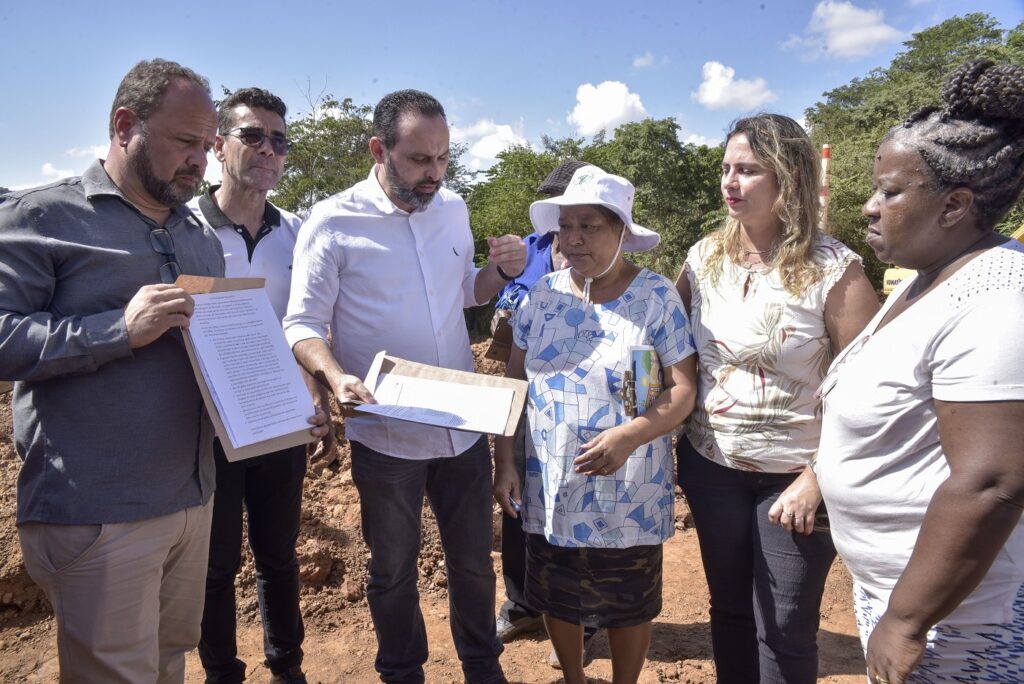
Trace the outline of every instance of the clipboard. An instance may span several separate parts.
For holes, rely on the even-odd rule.
[[[198,361],[196,352],[189,331],[183,328],[182,336],[194,374],[205,404],[228,462],[234,462],[317,441],[308,428],[257,442],[238,448],[232,445],[228,432],[218,411]],[[202,294],[264,288],[265,278],[219,278],[189,275],[181,275],[175,282],[176,286],[180,287],[190,294]]]
[[[386,355],[384,350],[377,354],[368,371],[364,383],[372,391],[378,384],[378,379],[381,374],[393,374],[430,380],[475,386],[511,389],[513,393],[508,412],[503,433],[497,436],[511,437],[515,435],[527,398],[528,383],[523,380],[492,376],[473,372],[456,370],[433,366]],[[347,402],[341,405],[348,408],[356,407],[362,402]]]

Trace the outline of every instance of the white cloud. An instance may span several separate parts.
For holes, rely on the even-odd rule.
[[[677,113],[674,118],[678,127],[676,135],[678,140],[683,144],[714,146],[722,142],[722,139],[699,134],[691,130],[683,123],[685,119],[685,114],[681,113]]]
[[[75,172],[71,169],[61,169],[49,162],[45,162],[41,168],[41,173],[43,177],[49,181],[55,181],[75,175]]]
[[[499,124],[490,119],[481,119],[469,127],[451,126],[450,133],[452,142],[465,143],[468,147],[463,162],[468,168],[474,171],[486,170],[496,163],[498,154],[506,149],[515,145],[527,146],[528,142],[521,132],[522,121],[515,127],[508,124]]]
[[[701,135],[680,127],[677,133],[677,137],[681,143],[685,144],[702,145],[712,147],[719,144],[722,140]]]
[[[703,66],[703,80],[697,91],[691,93],[691,98],[709,109],[735,109],[746,111],[754,109],[766,103],[776,100],[778,96],[768,88],[764,79],[760,77],[749,80],[735,78],[735,70],[716,61],[708,61]]]
[[[222,182],[223,176],[222,166],[212,153],[208,155],[208,164],[203,179],[212,184]]]
[[[782,45],[783,49],[803,51],[805,59],[811,60],[823,57],[851,59],[867,56],[880,47],[902,40],[904,36],[900,31],[885,23],[883,9],[874,10],[861,8],[846,0],[823,0],[816,5],[804,34],[800,36],[792,35]]]
[[[105,158],[109,150],[109,145],[93,145],[82,147],[75,147],[65,150],[64,155],[71,157],[86,157],[90,159],[100,159]]]
[[[638,69],[649,68],[657,66],[662,67],[669,64],[670,61],[668,56],[662,56],[659,60],[649,49],[643,54],[638,56],[633,59],[632,64],[633,68]]]
[[[40,166],[40,180],[34,182],[14,184],[9,187],[13,190],[22,190],[53,182],[58,180],[76,175],[75,170],[68,168],[59,168],[54,164],[50,162],[46,162]]]
[[[720,140],[711,139],[705,136],[694,133],[690,133],[683,135],[681,130],[680,133],[679,140],[684,144],[692,144],[698,146],[707,146],[712,147],[718,144]]]
[[[654,55],[650,51],[646,51],[643,55],[634,58],[632,64],[633,68],[644,68],[653,66],[655,59]]]
[[[648,115],[642,103],[639,95],[629,92],[626,84],[616,81],[605,81],[596,86],[586,82],[578,87],[575,107],[567,117],[567,121],[575,126],[578,134],[586,136],[592,136],[603,130],[610,132],[620,125],[645,119]]]

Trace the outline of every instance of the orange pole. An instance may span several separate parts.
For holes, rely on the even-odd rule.
[[[821,204],[820,225],[822,232],[829,233],[828,215],[830,194],[830,184],[831,150],[829,144],[823,144],[822,149],[820,187]]]

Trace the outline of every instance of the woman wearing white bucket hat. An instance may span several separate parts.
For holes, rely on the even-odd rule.
[[[538,233],[558,232],[560,247],[570,267],[545,276],[532,287],[512,321],[514,344],[505,375],[529,380],[526,483],[521,483],[513,463],[511,439],[497,440],[494,497],[509,516],[522,513],[528,538],[527,600],[542,613],[567,684],[583,683],[583,626],[607,627],[615,682],[636,682],[650,642],[651,620],[660,612],[662,544],[674,531],[673,490],[674,484],[670,433],[689,414],[695,400],[696,364],[687,315],[671,281],[625,260],[622,254],[655,248],[660,236],[632,222],[633,185],[592,165],[577,169],[563,196],[534,202],[529,213]],[[649,377],[663,386],[659,395],[640,412],[629,401],[630,370],[637,345],[646,345],[646,354],[657,361]]]

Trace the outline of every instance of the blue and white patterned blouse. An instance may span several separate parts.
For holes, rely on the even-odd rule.
[[[570,269],[543,276],[531,289],[513,319],[514,344],[526,350],[525,369],[529,384],[526,480],[524,484],[524,530],[543,535],[554,545],[616,548],[660,544],[674,533],[674,472],[670,435],[661,436],[631,454],[622,468],[610,476],[587,476],[575,472],[571,462],[580,454],[580,446],[604,430],[627,422],[619,393],[630,345],[653,345],[664,369],[695,353],[688,317],[672,281],[643,268],[620,297],[607,303],[585,305],[570,289]]]

